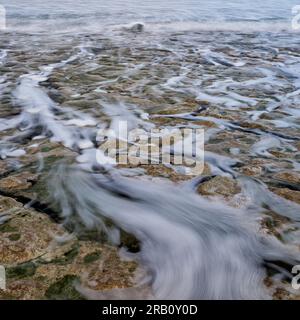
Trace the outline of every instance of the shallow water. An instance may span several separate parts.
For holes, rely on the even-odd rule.
[[[0,126],[1,132],[0,161],[8,168],[4,176],[32,168],[48,179],[47,192],[66,222],[75,221],[83,223],[87,227],[105,231],[112,242],[118,245],[120,228],[135,236],[141,242],[141,251],[134,255],[147,275],[135,286],[149,286],[155,298],[208,299],[271,298],[277,287],[285,287],[291,294],[295,293],[289,285],[291,266],[299,261],[299,233],[300,207],[293,198],[299,191],[299,182],[279,178],[280,173],[299,174],[300,34],[290,30],[291,8],[296,1],[266,1],[259,6],[247,1],[221,1],[147,2],[125,1],[114,1],[108,5],[100,0],[74,6],[72,1],[44,3],[40,1],[16,3],[3,1],[8,13],[8,29],[0,34]],[[108,138],[99,134],[99,129],[113,128],[122,120],[128,121],[130,128],[139,128],[148,132],[153,128],[199,128],[205,130],[205,162],[210,172],[190,178],[181,174],[185,168],[169,165],[170,177],[162,168],[159,175],[153,177],[146,167],[122,168],[107,159],[98,147]],[[240,188],[237,194],[224,197],[216,192],[212,198],[199,194],[197,188],[215,177],[231,178]],[[53,166],[51,170],[45,167],[47,156],[42,150],[55,144],[69,162]],[[265,217],[282,223],[266,230],[261,229]],[[113,293],[97,293],[81,288],[89,297],[103,298]],[[144,30],[131,29],[131,23],[144,22]],[[275,285],[268,288],[263,284],[268,275]],[[113,222],[114,227],[106,225],[107,219]],[[279,195],[287,194],[290,201]],[[43,198],[43,191],[36,196]]]

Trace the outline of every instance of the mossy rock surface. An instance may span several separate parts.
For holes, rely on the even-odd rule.
[[[37,267],[35,263],[31,262],[27,263],[21,264],[20,265],[13,267],[7,268],[6,271],[6,275],[8,279],[22,279],[24,278],[33,276],[35,274]]]
[[[51,285],[50,286],[47,290],[45,294],[46,299],[57,300],[85,300],[85,298],[76,290],[75,286],[76,282],[79,282],[79,278],[75,275],[66,275],[61,279]]]
[[[77,245],[70,250],[63,254],[63,256],[55,259],[51,261],[51,263],[62,264],[68,264],[72,262],[78,254],[79,253],[79,249]]]
[[[22,235],[18,233],[14,233],[12,234],[8,237],[10,241],[16,241],[20,240],[21,236]]]
[[[85,256],[84,259],[84,263],[92,263],[100,259],[101,257],[101,252],[99,251],[95,251],[97,252],[94,252]]]
[[[18,228],[10,225],[9,223],[4,223],[6,224],[0,225],[0,232],[6,233],[17,232],[18,230]]]

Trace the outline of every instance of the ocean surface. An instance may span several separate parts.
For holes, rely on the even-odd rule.
[[[49,30],[57,32],[64,32],[73,30],[91,32],[105,28],[138,22],[142,22],[155,29],[168,29],[183,30],[196,29],[201,30],[214,29],[221,30],[232,29],[238,31],[249,30],[257,30],[274,31],[280,29],[291,29],[292,8],[300,3],[296,0],[273,0],[259,1],[237,0],[231,1],[215,0],[209,1],[205,0],[165,1],[112,0],[108,2],[101,0],[74,1],[70,0],[65,1],[53,0],[55,1],[29,0],[2,0],[1,4],[6,7],[9,28],[20,28],[20,30],[34,31]]]

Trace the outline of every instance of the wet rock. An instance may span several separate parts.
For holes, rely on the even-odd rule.
[[[32,186],[32,182],[36,181],[38,177],[38,175],[30,173],[31,172],[22,172],[22,173],[14,175],[9,176],[0,180],[0,190],[8,191],[17,190],[25,190]]]
[[[129,252],[136,253],[140,251],[140,243],[135,236],[126,232],[122,230],[121,231],[121,242],[120,247],[126,247]]]
[[[225,198],[229,198],[239,193],[241,190],[236,181],[228,177],[218,176],[217,176],[205,182],[198,187],[198,192],[203,195],[208,196],[221,196]]]
[[[197,120],[199,121],[194,121],[194,124],[198,124],[198,125],[210,128],[214,128],[218,126],[213,122],[208,120]]]
[[[101,255],[101,252],[99,251],[97,251],[90,254],[87,254],[84,258],[84,263],[92,263],[100,259]]]
[[[0,161],[0,175],[5,173],[8,169],[7,163],[5,161],[1,160]]]
[[[300,191],[293,190],[286,188],[271,188],[271,191],[280,196],[286,199],[300,204]]]
[[[276,289],[273,295],[274,300],[300,300],[300,295],[290,292],[290,283],[285,283],[285,287],[287,288],[276,288]],[[282,287],[282,284],[281,285]]]
[[[275,220],[271,217],[266,217],[262,219],[261,224],[261,231],[264,233],[275,236],[278,239],[282,241],[282,237],[280,231],[279,233],[278,228],[280,225],[277,220]]]
[[[18,202],[12,198],[0,196],[0,216],[9,212],[19,212],[22,208],[22,204]]]
[[[246,175],[249,176],[260,176],[262,173],[262,167],[258,166],[251,165],[249,166],[245,166],[241,168],[241,172]]]
[[[274,212],[270,210],[266,210],[264,217],[261,220],[261,227],[260,231],[266,234],[272,235],[276,237],[278,240],[283,241],[283,231],[285,227],[290,221],[289,219]]]
[[[284,158],[288,158],[288,154],[283,152],[272,150],[271,149],[270,154],[271,154],[275,157],[280,159]]]
[[[74,275],[67,275],[63,277],[63,278],[52,284],[50,286],[46,291],[45,296],[47,299],[56,300],[84,300],[84,297],[77,291],[75,287],[76,283],[79,283],[79,277]]]
[[[251,129],[259,129],[263,130],[267,128],[263,125],[259,123],[255,122],[242,122],[238,124],[240,125],[240,126],[244,128]]]
[[[232,121],[236,121],[237,119],[238,118],[234,115],[233,115],[226,113],[222,112],[224,113],[218,112],[219,113],[215,112],[208,111],[204,114],[206,115],[217,119],[223,119]]]
[[[140,167],[143,167],[145,169],[147,174],[153,177],[169,178],[171,180],[175,182],[182,181],[190,179],[190,177],[188,176],[176,173],[175,171],[170,168],[168,168],[162,164],[157,164],[159,165],[145,165]]]
[[[145,27],[143,23],[136,23],[134,24],[128,28],[128,30],[135,33],[139,33],[144,31]]]
[[[184,124],[185,121],[182,119],[167,117],[163,117],[157,117],[152,119],[152,122],[161,126],[166,125],[170,125],[175,126],[179,124]],[[203,121],[202,123],[201,121],[200,125],[204,125]]]
[[[132,261],[121,261],[116,248],[94,241],[84,241],[69,233],[60,225],[56,224],[47,216],[34,210],[24,208],[22,204],[9,197],[0,196],[0,220],[2,215],[11,212],[9,219],[0,225],[0,264],[6,268],[7,282],[7,291],[0,291],[0,299],[85,299],[76,289],[76,284],[95,290],[106,290],[116,288],[126,288],[132,286],[132,280],[137,264]]]
[[[48,217],[32,210],[26,209],[19,204],[15,209],[15,213],[10,219],[0,226],[1,233],[0,244],[0,263],[12,265],[23,263],[27,261],[35,259],[46,252],[49,245],[52,240],[54,234],[58,234],[63,232],[59,226],[52,223]],[[16,240],[15,235],[20,234],[19,240]],[[13,235],[13,240],[10,239]]]
[[[189,180],[194,175],[189,175],[177,172],[176,170],[176,166],[173,167],[173,169],[166,166],[162,164],[158,164],[156,165],[140,165],[139,167],[144,168],[147,174],[148,175],[154,177],[165,178],[169,179],[174,182],[179,182]],[[210,175],[210,169],[208,164],[204,162],[204,167],[203,171],[200,175]]]
[[[16,241],[20,240],[21,236],[22,235],[18,233],[14,233],[12,234],[8,237],[10,241]]]
[[[14,267],[10,267],[6,268],[6,277],[9,279],[20,279],[24,278],[31,277],[35,274],[37,266],[36,265],[36,264],[32,262],[27,262],[29,263],[24,263],[16,266]]]
[[[279,173],[274,175],[274,179],[275,179],[288,182],[293,184],[297,184],[300,185],[300,174],[299,174],[295,172],[281,172]]]

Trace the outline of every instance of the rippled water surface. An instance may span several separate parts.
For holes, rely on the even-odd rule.
[[[63,2],[56,0],[50,2],[39,0],[27,1],[3,0],[2,4],[7,8],[10,27],[21,26],[25,28],[49,29],[57,31],[65,31],[74,27],[93,30],[105,26],[111,26],[141,21],[154,26],[158,24],[165,28],[193,28],[197,27],[204,28],[235,28],[239,30],[246,28],[269,28],[270,32],[273,27],[290,28],[290,22],[292,18],[292,7],[298,4],[297,0],[278,1],[274,0],[260,1],[256,0],[252,1],[244,0],[227,1],[217,0],[208,1],[204,0],[191,0],[183,1],[179,0],[161,1],[113,0],[109,2],[101,0],[76,1],[70,0]]]

